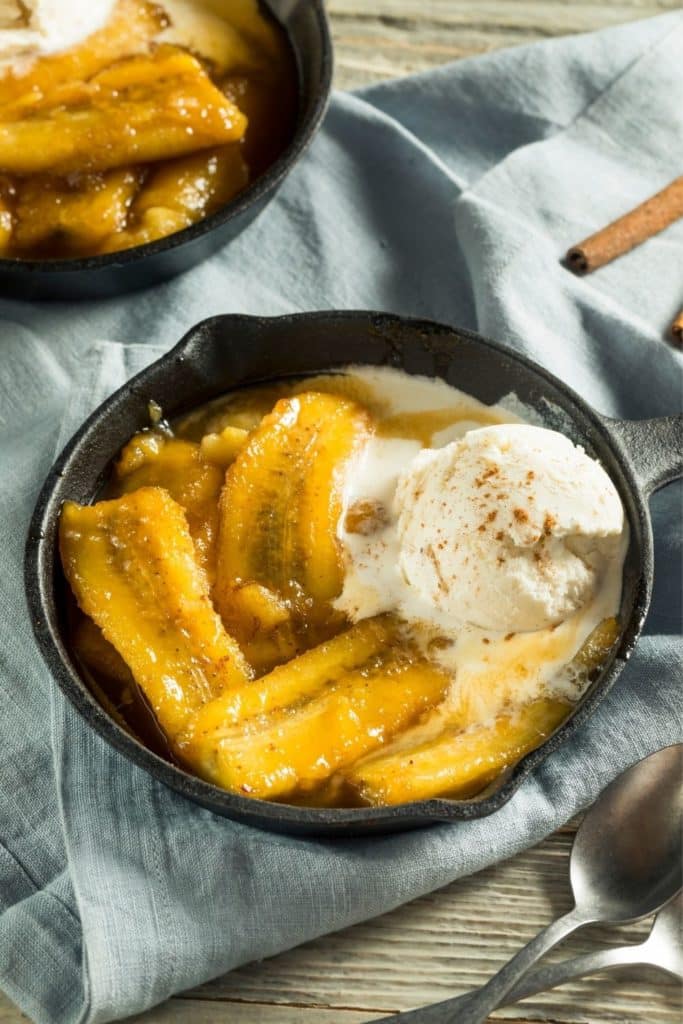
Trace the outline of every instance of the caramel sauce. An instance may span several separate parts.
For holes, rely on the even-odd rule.
[[[407,439],[417,439],[424,446],[429,446],[434,435],[462,422],[464,413],[458,409],[438,409],[414,412],[402,412],[382,418],[378,424],[377,432],[380,437]],[[501,423],[501,418],[495,411],[481,410],[470,410],[467,416],[468,422],[478,426],[486,426]]]

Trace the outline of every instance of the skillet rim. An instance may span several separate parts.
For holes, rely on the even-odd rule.
[[[391,832],[443,822],[473,820],[494,813],[509,801],[524,780],[579,729],[608,693],[629,658],[640,635],[650,602],[653,572],[653,542],[647,497],[628,452],[611,424],[624,422],[603,417],[560,379],[528,357],[472,331],[428,319],[367,310],[328,310],[269,317],[225,313],[197,322],[170,350],[122,385],[92,412],[56,458],[40,491],[30,523],[25,550],[24,574],[26,595],[34,633],[42,657],[63,693],[95,732],[138,767],[193,802],[223,816],[272,832],[326,836]],[[55,556],[57,511],[63,499],[58,495],[80,451],[120,401],[133,396],[147,380],[168,372],[179,360],[191,366],[193,354],[223,341],[212,332],[230,326],[233,339],[240,326],[251,331],[305,323],[317,325],[348,320],[362,325],[368,333],[394,327],[418,336],[439,335],[474,344],[517,364],[556,391],[581,413],[615,459],[623,478],[620,489],[628,488],[641,558],[637,577],[633,582],[633,604],[610,659],[570,715],[541,745],[520,760],[495,791],[479,800],[460,801],[441,798],[370,808],[315,808],[258,800],[229,792],[203,780],[162,759],[116,723],[93,696],[79,673],[68,662],[68,645],[62,638],[53,584],[51,555]]]

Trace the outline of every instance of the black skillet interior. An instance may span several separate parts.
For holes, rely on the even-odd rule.
[[[151,286],[185,271],[213,254],[242,232],[266,206],[285,177],[304,152],[320,125],[328,103],[332,76],[332,45],[323,0],[258,0],[286,30],[296,62],[299,81],[299,104],[298,123],[293,139],[283,154],[242,193],[216,213],[181,231],[149,244],[113,254],[70,260],[18,260],[0,259],[0,294],[16,299],[71,299],[109,297]]]
[[[527,360],[472,333],[428,322],[364,312],[306,314],[267,319],[238,316],[217,317],[196,325],[174,349],[119,390],[94,413],[66,448],[48,476],[36,508],[27,543],[26,588],[36,636],[48,666],[62,689],[91,726],[131,760],[183,795],[219,814],[274,831],[328,835],[394,831],[444,820],[464,820],[488,815],[503,805],[533,768],[576,732],[611,686],[634,646],[649,603],[652,573],[652,538],[646,503],[627,455],[607,424],[561,382]],[[625,568],[621,613],[622,635],[612,659],[582,698],[574,713],[553,735],[478,799],[467,801],[439,799],[385,808],[321,809],[266,803],[231,794],[191,776],[153,754],[122,729],[98,704],[83,681],[68,648],[64,618],[63,581],[56,550],[56,534],[61,503],[67,499],[88,503],[101,489],[116,453],[135,431],[149,425],[148,401],[153,398],[171,418],[241,385],[338,368],[353,363],[392,365],[413,374],[439,377],[490,404],[511,393],[541,414],[547,425],[561,429],[599,458],[619,489],[629,519],[631,540]]]

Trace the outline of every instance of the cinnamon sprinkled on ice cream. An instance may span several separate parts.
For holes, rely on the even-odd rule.
[[[561,433],[525,424],[506,424],[474,430],[442,449],[423,449],[400,476],[394,500],[399,544],[399,568],[406,583],[428,605],[453,622],[499,631],[528,631],[542,629],[564,620],[592,599],[609,563],[618,554],[624,525],[623,509],[614,485],[600,465]]]

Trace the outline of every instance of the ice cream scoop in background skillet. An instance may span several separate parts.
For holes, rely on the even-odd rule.
[[[683,417],[674,416],[642,421],[619,421],[600,416],[559,380],[529,360],[474,333],[430,322],[371,312],[319,312],[268,319],[243,316],[221,316],[199,323],[168,353],[117,391],[87,420],[54,464],[41,492],[29,531],[25,568],[26,590],[37,642],[56,681],[90,726],[127,757],[185,797],[215,812],[266,829],[297,834],[333,835],[396,831],[440,821],[473,819],[493,813],[507,802],[526,776],[563,743],[571,742],[618,677],[639,636],[650,602],[653,573],[652,531],[647,502],[652,491],[683,474]],[[618,642],[607,664],[586,690],[570,717],[542,744],[476,798],[465,801],[437,799],[385,807],[357,808],[312,808],[270,803],[236,795],[200,780],[158,757],[118,725],[93,697],[70,652],[65,617],[65,587],[57,547],[59,514],[65,499],[87,504],[97,496],[119,451],[134,432],[148,425],[150,398],[159,403],[168,417],[175,417],[237,387],[292,376],[306,376],[351,364],[390,365],[416,375],[441,378],[490,405],[512,393],[549,425],[562,430],[602,463],[618,490],[629,522],[630,542],[625,562]]]
[[[70,299],[108,297],[151,286],[185,271],[210,256],[240,234],[267,205],[284,179],[303,154],[319,128],[329,100],[332,77],[332,45],[323,0],[260,0],[261,5],[285,29],[297,66],[299,102],[297,125],[292,139],[282,154],[242,192],[215,213],[182,230],[153,242],[118,252],[79,259],[42,260],[0,259],[0,294],[15,299]]]

